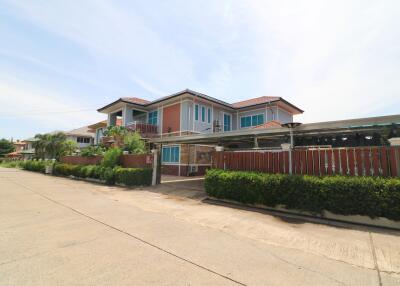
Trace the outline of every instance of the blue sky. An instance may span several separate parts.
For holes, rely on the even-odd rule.
[[[400,113],[400,1],[257,1],[104,1],[100,0],[66,1],[0,1],[0,137],[24,139],[38,133],[56,130],[68,130],[106,119],[96,109],[120,97],[135,96],[150,100],[188,88],[231,102],[264,95],[281,96],[306,111],[295,120],[309,122],[393,114]]]

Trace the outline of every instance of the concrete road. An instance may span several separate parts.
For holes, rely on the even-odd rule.
[[[131,190],[118,187],[110,187],[11,169],[0,168],[0,285],[400,285],[400,233],[360,227],[336,227],[268,215],[260,213],[201,203],[202,191],[179,189],[170,185]]]

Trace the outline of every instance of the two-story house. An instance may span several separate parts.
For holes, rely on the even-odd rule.
[[[271,97],[265,96],[234,103],[228,103],[201,93],[187,89],[153,101],[132,97],[121,98],[99,109],[99,112],[107,114],[107,126],[116,125],[118,121],[129,129],[139,131],[144,138],[151,141],[151,138],[163,138],[171,136],[184,136],[196,134],[209,134],[219,132],[222,137],[224,133],[247,128],[259,128],[269,122],[282,123],[292,122],[294,115],[302,113],[302,110],[280,97]],[[163,173],[179,175],[188,175],[194,173],[201,174],[210,164],[210,154],[214,146],[206,145],[197,145],[179,144],[177,145],[163,145],[162,154]]]

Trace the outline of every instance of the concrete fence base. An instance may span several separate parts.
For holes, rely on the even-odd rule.
[[[264,205],[256,204],[245,204],[241,203],[231,200],[221,199],[210,197],[209,199],[212,201],[220,202],[237,205],[240,205],[252,208],[263,209],[269,211],[277,211],[283,213],[291,214],[320,219],[324,219],[332,221],[356,224],[377,227],[381,227],[393,229],[400,230],[400,221],[394,221],[383,217],[371,218],[367,216],[355,215],[343,215],[335,214],[325,210],[321,214],[317,214],[299,210],[292,209],[288,209],[283,205],[278,205],[275,207],[269,207]]]

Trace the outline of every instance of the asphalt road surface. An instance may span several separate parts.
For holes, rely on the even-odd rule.
[[[155,188],[129,189],[108,186],[11,169],[0,168],[0,285],[400,285],[400,239],[399,232],[364,227],[332,226],[281,217],[245,210],[207,204],[202,202],[204,192],[184,186],[163,184]]]

